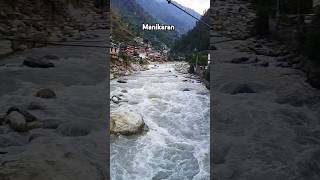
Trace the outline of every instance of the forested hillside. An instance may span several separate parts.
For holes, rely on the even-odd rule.
[[[112,39],[116,41],[117,42],[130,42],[134,41],[135,34],[129,30],[128,29],[128,25],[121,21],[120,16],[116,13],[115,12],[111,11],[110,15],[111,23],[111,31]]]
[[[188,53],[193,52],[195,48],[199,51],[208,50],[209,48],[209,34],[210,30],[207,26],[200,22],[197,22],[196,26],[186,34],[181,36],[181,38],[177,40],[171,50],[171,53],[178,54]],[[210,20],[209,11],[204,14],[204,15],[201,19],[208,24],[210,24]]]
[[[137,1],[141,6],[146,11],[153,17],[160,20],[164,23],[170,25],[175,25],[177,31],[181,34],[183,34],[187,32],[191,29],[196,25],[196,20],[190,16],[173,6],[169,4],[168,4],[166,0],[137,0]],[[184,9],[195,17],[200,18],[201,16],[200,14],[189,8],[187,8],[175,2],[172,3],[174,3],[180,7]]]
[[[113,11],[120,15],[122,21],[123,21],[128,24],[128,27],[130,31],[134,32],[138,35],[136,36],[141,36],[145,38],[146,39],[150,40],[155,48],[161,48],[161,47],[163,43],[169,47],[173,45],[174,40],[178,37],[178,33],[175,31],[143,31],[142,28],[142,24],[146,23],[151,24],[161,23],[160,21],[153,18],[145,11],[143,9],[135,0],[112,0],[111,3],[111,7],[112,11]]]

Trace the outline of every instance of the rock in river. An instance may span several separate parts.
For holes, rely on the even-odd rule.
[[[110,123],[110,133],[113,134],[131,135],[136,134],[142,133],[144,129],[145,124],[143,120],[142,116],[134,112],[125,110],[126,111],[121,111],[115,112],[111,114]]]
[[[45,98],[49,99],[52,98],[56,98],[56,96],[55,92],[50,89],[43,89],[39,90],[36,94],[36,97]]]
[[[127,83],[127,80],[125,79],[120,79],[116,81],[119,83]]]
[[[24,60],[23,65],[34,68],[49,68],[54,67],[54,64],[47,60],[42,58],[35,58],[29,57]]]
[[[7,117],[8,122],[10,123],[10,127],[16,131],[21,132],[27,131],[26,123],[27,123],[24,116],[20,113],[16,111],[14,111],[10,113]]]

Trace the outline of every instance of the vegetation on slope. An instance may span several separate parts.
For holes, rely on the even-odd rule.
[[[134,40],[132,39],[136,36],[132,32],[128,30],[128,25],[121,21],[119,15],[112,11],[111,11],[110,15],[111,23],[111,29],[112,39],[116,41],[117,42],[122,42],[133,43]]]
[[[210,30],[207,26],[200,22],[197,22],[196,26],[186,34],[181,36],[175,43],[171,50],[171,53],[179,55],[180,54],[188,54],[192,53],[196,48],[198,52],[199,51],[204,51],[209,49]],[[209,24],[210,20],[209,12],[206,12],[202,18],[201,19]]]
[[[163,43],[169,47],[173,45],[174,41],[178,36],[178,33],[175,31],[143,31],[142,28],[142,24],[146,23],[151,24],[155,24],[160,22],[158,21],[153,18],[146,12],[143,9],[139,4],[134,1],[130,0],[112,0],[111,3],[111,9],[115,12],[120,15],[122,21],[128,24],[128,27],[130,31],[136,33],[137,35],[142,37],[148,40],[152,43],[155,48],[160,49],[162,44]]]

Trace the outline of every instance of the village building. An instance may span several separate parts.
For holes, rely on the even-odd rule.
[[[120,51],[119,47],[115,46],[117,45],[112,44],[109,50],[110,56],[112,59],[118,59],[119,55],[119,49]]]

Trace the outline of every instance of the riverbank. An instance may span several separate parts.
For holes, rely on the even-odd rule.
[[[108,97],[107,80],[107,56],[105,48],[58,46],[46,46],[11,55],[1,60],[0,73],[0,114],[4,116],[7,114],[6,119],[1,116],[0,135],[0,170],[1,178],[8,179],[42,179],[81,180],[96,179],[103,180],[108,178],[107,160],[109,156],[107,149],[107,115],[106,102]],[[101,41],[98,45],[105,46],[104,42],[109,41],[106,37],[107,32],[103,30],[90,31],[96,38],[91,40]],[[33,62],[42,63],[41,67],[30,67],[24,63],[29,56]],[[45,65],[51,65],[45,69],[43,65]],[[30,115],[35,118],[30,119]]]
[[[320,112],[320,91],[312,87],[306,81],[306,76],[298,67],[298,63],[294,57],[286,56],[285,49],[267,49],[270,42],[264,41],[257,43],[252,39],[245,40],[232,40],[215,44],[217,50],[213,51],[214,59],[212,65],[211,78],[214,85],[212,89],[211,100],[212,107],[211,111],[212,117],[211,123],[212,129],[212,160],[213,164],[211,174],[214,179],[257,179],[261,180],[284,179],[319,179],[318,170],[313,168],[315,164],[320,164],[317,155],[320,151],[318,136],[320,128],[319,120]],[[225,38],[213,38],[214,42],[228,40]]]

